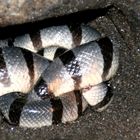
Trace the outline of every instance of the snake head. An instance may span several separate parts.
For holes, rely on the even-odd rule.
[[[34,90],[37,95],[38,96],[42,99],[46,99],[51,97],[51,94],[49,92],[48,87],[46,82],[41,78],[38,82],[34,88]]]

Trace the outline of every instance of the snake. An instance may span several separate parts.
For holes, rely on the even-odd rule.
[[[113,96],[110,86],[109,81],[115,74],[118,68],[119,62],[119,54],[118,50],[119,46],[111,37],[101,35],[97,30],[90,26],[85,24],[79,25],[62,25],[47,27],[41,30],[33,31],[23,35],[1,40],[0,41],[0,110],[7,121],[11,124],[23,127],[35,128],[39,127],[48,126],[54,124],[71,122],[77,119],[84,112],[88,105],[92,106],[96,111],[102,111],[109,103]]]

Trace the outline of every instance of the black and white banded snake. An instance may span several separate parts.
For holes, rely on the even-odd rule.
[[[95,107],[96,110],[101,111],[112,98],[112,94],[109,92],[110,88],[107,83],[108,80],[113,77],[117,70],[118,66],[118,45],[108,37],[101,37],[100,33],[90,26],[82,24],[76,28],[72,26],[65,25],[48,27],[37,32],[23,35],[12,39],[0,40],[0,110],[9,123],[13,124],[17,124],[23,127],[37,127],[48,126],[52,124],[56,124],[62,122],[64,123],[72,121],[78,118],[87,107],[88,104]],[[40,55],[44,55],[44,58]]]

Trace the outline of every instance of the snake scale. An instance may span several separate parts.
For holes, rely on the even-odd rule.
[[[112,99],[112,95],[108,81],[116,73],[118,66],[118,45],[108,37],[102,37],[100,33],[92,27],[82,24],[78,26],[72,26],[64,25],[48,27],[41,30],[13,38],[9,38],[4,40],[0,40],[0,109],[3,115],[10,124],[16,124],[23,127],[37,127],[48,126],[54,124],[70,122],[78,118],[87,107],[88,104],[94,107],[96,110],[101,111],[108,103]]]

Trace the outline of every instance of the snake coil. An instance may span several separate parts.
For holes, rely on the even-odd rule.
[[[23,127],[37,127],[48,126],[52,124],[56,124],[62,122],[64,123],[72,121],[78,118],[87,107],[88,104],[92,106],[98,111],[102,111],[111,99],[113,94],[110,92],[110,88],[107,81],[114,76],[118,67],[118,49],[119,45],[109,37],[101,37],[101,34],[93,28],[83,24],[77,27],[64,25],[48,27],[41,30],[13,38],[9,38],[5,40],[0,40],[0,110],[9,123],[13,124],[17,124]]]

